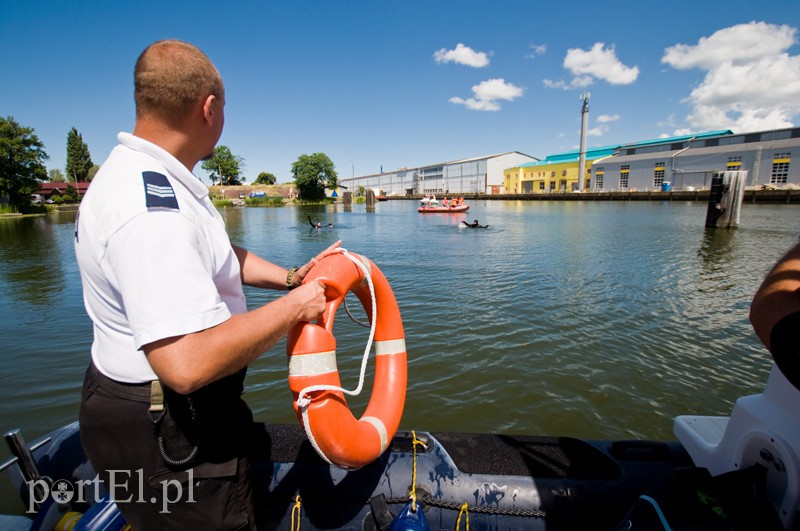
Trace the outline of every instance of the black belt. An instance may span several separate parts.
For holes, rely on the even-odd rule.
[[[105,375],[97,369],[93,362],[90,368],[93,378],[99,387],[107,390],[117,397],[139,402],[151,404],[151,410],[156,411],[160,411],[159,407],[163,409],[163,392],[159,381],[155,380],[151,382],[135,383],[131,383],[119,382]]]
[[[94,379],[100,387],[108,390],[118,397],[140,402],[151,404],[151,411],[161,411],[157,407],[153,410],[153,407],[163,403],[163,392],[161,384],[158,380],[140,383],[129,383],[119,382],[104,375],[92,363],[90,367]],[[243,369],[238,372],[211,383],[191,394],[197,400],[218,402],[224,398],[233,399],[238,399],[243,392],[243,380],[247,370]]]

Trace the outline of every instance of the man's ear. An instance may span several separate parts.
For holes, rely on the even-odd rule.
[[[207,124],[211,124],[215,117],[215,108],[216,96],[212,94],[208,95],[203,103],[203,117]]]

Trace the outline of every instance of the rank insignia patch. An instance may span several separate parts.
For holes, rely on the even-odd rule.
[[[175,193],[169,181],[165,175],[156,172],[146,171],[142,173],[145,188],[146,198],[146,206],[149,208],[178,210],[179,207]]]

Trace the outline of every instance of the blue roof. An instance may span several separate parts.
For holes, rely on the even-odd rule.
[[[714,131],[663,138],[649,140],[624,144],[616,144],[607,146],[590,148],[586,148],[586,160],[588,161],[613,155],[615,151],[621,148],[630,148],[640,146],[653,145],[687,141],[691,139],[702,139],[733,134],[732,130],[719,130]],[[521,164],[514,167],[530,167],[569,162],[578,162],[580,159],[580,150],[574,150],[557,154],[549,155],[543,160],[539,161]]]
[[[702,139],[720,136],[730,135],[734,134],[732,130],[719,130],[717,131],[713,131],[702,133],[697,133],[671,137],[650,140],[623,144],[619,147],[629,148],[639,146],[653,145],[667,143],[680,142],[692,139]]]
[[[580,150],[573,150],[575,151],[566,152],[558,154],[548,155],[544,160],[522,164],[516,167],[527,167],[542,166],[551,164],[580,161]],[[612,155],[619,145],[590,148],[586,148],[586,160],[592,160]]]

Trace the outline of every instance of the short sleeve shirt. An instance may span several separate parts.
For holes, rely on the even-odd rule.
[[[141,347],[161,339],[200,331],[221,324],[234,314],[246,312],[246,303],[242,288],[239,262],[232,248],[222,219],[208,197],[206,186],[174,157],[156,145],[126,133],[119,133],[119,142],[94,178],[81,204],[76,222],[75,247],[83,285],[84,304],[95,328],[91,359],[102,373],[118,381],[136,383],[157,379]]]

